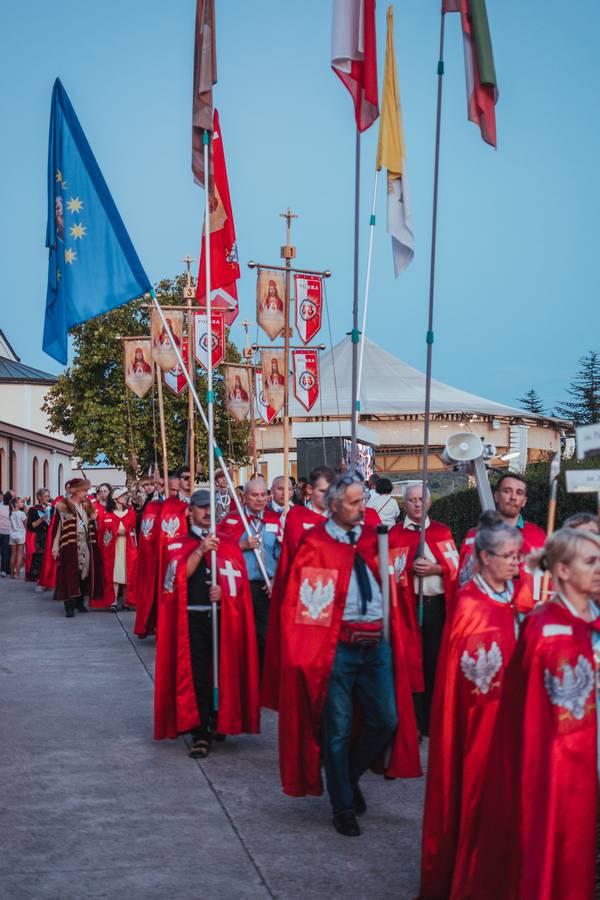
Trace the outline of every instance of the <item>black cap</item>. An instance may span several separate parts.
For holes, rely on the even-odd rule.
[[[210,491],[207,489],[197,489],[191,496],[189,502],[189,506],[201,507],[205,507],[210,505]]]

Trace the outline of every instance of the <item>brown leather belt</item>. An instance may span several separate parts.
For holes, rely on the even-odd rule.
[[[347,645],[363,647],[372,647],[377,645],[383,636],[383,619],[365,622],[347,621],[342,622],[338,640]]]

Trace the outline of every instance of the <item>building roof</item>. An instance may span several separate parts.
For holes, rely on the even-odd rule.
[[[360,415],[400,415],[423,414],[425,397],[425,375],[380,347],[368,338],[365,338],[363,369],[360,396]],[[331,350],[322,355],[320,363],[321,394],[309,416],[351,416],[352,346],[350,337],[346,337]],[[431,392],[431,413],[466,414],[487,416],[522,417],[547,421],[549,417],[535,415],[525,410],[498,403],[432,379]],[[306,418],[308,414],[295,398],[290,397],[290,416]]]
[[[50,374],[23,364],[19,361],[0,356],[0,383],[13,383],[17,384],[30,383],[44,385],[50,385],[56,382],[56,377]]]

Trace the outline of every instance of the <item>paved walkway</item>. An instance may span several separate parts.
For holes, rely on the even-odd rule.
[[[183,740],[156,743],[152,739],[154,641],[132,638],[133,614],[98,611],[68,621],[49,593],[35,593],[32,585],[1,579],[0,584],[0,893],[1,900],[172,900],[229,900],[276,897],[285,900],[349,896],[352,900],[414,897],[418,887],[418,866],[423,780],[388,782],[370,775],[363,779],[369,806],[360,839],[346,839],[333,832],[327,798],[294,799],[283,796],[278,779],[275,715],[265,711],[261,736],[230,738],[201,763],[189,760]]]

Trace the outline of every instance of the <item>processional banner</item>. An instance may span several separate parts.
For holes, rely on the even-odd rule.
[[[224,369],[226,400],[226,405],[229,412],[233,419],[237,421],[243,421],[247,419],[250,411],[250,395],[249,374],[250,370],[246,367],[233,365],[224,365]]]
[[[321,327],[322,315],[322,301],[323,291],[322,278],[318,276],[295,274],[295,317],[297,332],[305,345],[317,334]]]
[[[152,363],[151,342],[150,338],[141,338],[137,340],[124,340],[124,363],[125,383],[139,398],[143,398],[154,384],[154,367]]]
[[[293,350],[292,355],[294,386],[294,395],[308,412],[313,407],[319,395],[319,380],[318,351],[310,349],[304,350]]]
[[[157,310],[153,308],[151,319],[152,357],[162,370],[166,372],[176,367],[177,363],[177,358],[169,337]],[[183,330],[183,312],[179,310],[171,310],[166,307],[163,312],[176,344],[181,349]]]
[[[259,269],[257,280],[257,322],[272,341],[281,334],[285,327],[284,304],[285,293],[283,273],[279,271],[266,269]]]
[[[261,351],[260,358],[265,402],[274,409],[277,414],[283,405],[284,401],[285,368],[286,364],[284,350],[282,349],[268,349]]]
[[[195,345],[194,354],[197,361],[204,369],[208,371],[208,318],[206,312],[201,312],[193,314],[194,324],[194,339]],[[212,361],[213,369],[223,361],[225,348],[225,337],[224,316],[222,312],[217,311],[211,313],[211,321]]]
[[[177,396],[181,395],[187,386],[187,381],[183,370],[176,360],[174,367],[164,372],[164,384]],[[187,365],[188,353],[188,340],[185,336],[182,340],[182,354],[184,361]]]

